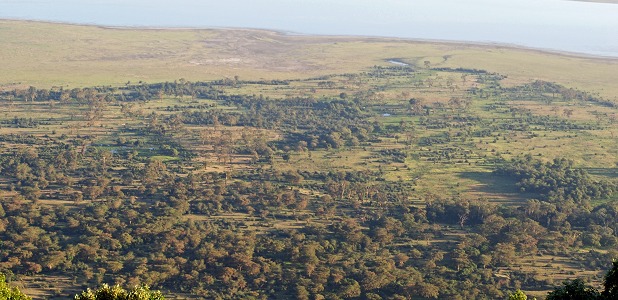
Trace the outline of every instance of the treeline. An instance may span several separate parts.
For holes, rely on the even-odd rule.
[[[505,89],[506,94],[516,99],[526,98],[530,99],[531,96],[539,97],[544,100],[551,103],[554,100],[556,100],[590,102],[609,107],[616,107],[617,103],[594,95],[588,92],[572,88],[568,88],[562,85],[556,83],[539,80],[533,82],[519,87]]]
[[[541,161],[533,159],[531,155],[527,155],[522,159],[517,159],[503,165],[494,172],[498,175],[508,176],[516,180],[521,192],[529,192],[539,194],[540,199],[553,203],[573,202],[580,205],[585,204],[591,199],[602,199],[610,196],[617,191],[615,184],[608,181],[594,181],[583,169],[575,168],[573,162],[564,158],[558,159],[545,163]]]

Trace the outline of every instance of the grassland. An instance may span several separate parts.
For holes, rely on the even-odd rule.
[[[433,66],[475,68],[508,75],[510,84],[517,84],[534,79],[550,81],[600,94],[606,97],[616,97],[618,90],[614,82],[618,75],[618,60],[552,53],[494,45],[471,45],[458,43],[413,41],[397,39],[295,36],[261,30],[161,29],[117,28],[3,20],[0,24],[0,63],[3,71],[0,78],[1,86],[20,86],[35,85],[40,87],[63,86],[121,85],[127,82],[152,82],[171,81],[183,78],[190,80],[207,80],[238,76],[242,79],[261,79],[304,78],[326,74],[358,72],[374,65],[387,65],[386,59],[396,58],[404,62],[420,66],[427,60]]]

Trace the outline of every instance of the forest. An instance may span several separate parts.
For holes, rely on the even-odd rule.
[[[375,66],[363,72],[284,80],[243,80],[237,76],[214,81],[128,82],[122,86],[23,88],[0,91],[0,186],[0,271],[36,298],[64,298],[103,284],[132,287],[144,285],[160,291],[169,299],[435,299],[506,299],[518,289],[541,299],[565,281],[577,278],[599,290],[608,267],[618,256],[618,103],[595,94],[540,80],[518,84],[507,82],[508,76],[483,70],[408,66]]]

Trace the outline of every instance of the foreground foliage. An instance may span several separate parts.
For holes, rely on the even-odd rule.
[[[9,286],[6,281],[5,275],[1,274],[0,275],[0,299],[3,300],[30,300],[31,298],[22,293],[18,288]]]
[[[618,299],[618,260],[615,260],[612,267],[605,276],[604,283],[604,287],[603,296],[609,299]]]
[[[606,299],[601,297],[601,294],[594,288],[585,284],[581,279],[576,279],[571,281],[563,283],[563,286],[549,293],[546,299],[549,300],[570,300],[583,299],[587,300]],[[607,299],[613,299],[612,297]]]
[[[75,296],[74,300],[161,300],[165,299],[160,291],[152,291],[146,286],[137,286],[127,291],[118,285],[110,286],[105,284],[95,290],[91,290],[89,289]]]

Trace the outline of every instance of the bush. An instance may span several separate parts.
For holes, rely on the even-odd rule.
[[[0,299],[5,300],[30,300],[31,298],[22,293],[20,290],[15,287],[11,287],[6,283],[5,279],[6,279],[4,275],[0,273]]]
[[[128,291],[118,285],[112,286],[105,284],[103,286],[96,290],[89,289],[75,296],[75,300],[163,300],[164,298],[160,291],[151,291],[148,286],[138,286]]]

